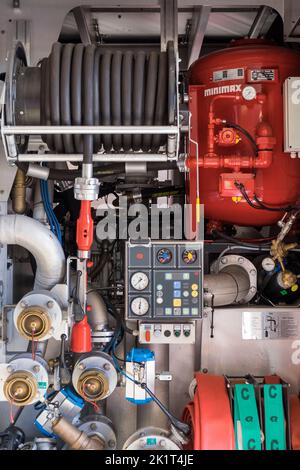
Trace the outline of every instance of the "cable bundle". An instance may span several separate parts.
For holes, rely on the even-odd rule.
[[[45,211],[47,216],[51,231],[56,235],[60,243],[62,244],[62,237],[60,228],[59,223],[53,210],[52,205],[50,202],[50,200],[48,188],[48,182],[43,180],[40,180],[40,189],[43,203]]]

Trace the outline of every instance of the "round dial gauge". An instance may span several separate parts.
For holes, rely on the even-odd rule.
[[[274,270],[275,268],[275,263],[273,259],[269,257],[267,257],[262,260],[262,265],[263,269],[267,272],[270,272]]]
[[[144,315],[148,312],[149,308],[149,303],[147,299],[143,297],[135,297],[131,302],[131,309],[134,314],[139,316],[143,316]]]
[[[185,264],[193,264],[197,259],[197,253],[195,250],[191,249],[185,249],[182,254],[182,258]]]
[[[256,98],[256,91],[254,87],[252,86],[247,86],[243,88],[242,93],[243,98],[248,101],[252,100]]]
[[[161,248],[157,253],[157,259],[159,263],[163,264],[167,264],[171,262],[172,258],[172,253],[170,249],[166,248]]]
[[[142,272],[135,272],[131,277],[131,285],[135,290],[139,290],[139,291],[143,290],[147,288],[149,283],[149,280],[148,275]]]

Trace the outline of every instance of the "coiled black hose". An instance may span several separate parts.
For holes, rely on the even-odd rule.
[[[142,50],[133,51],[113,51],[101,46],[77,44],[54,44],[50,56],[41,61],[41,87],[40,104],[42,125],[62,125],[67,126],[85,125],[122,126],[165,125],[174,124],[175,120],[176,89],[175,56],[173,44],[169,42],[167,52],[152,51],[149,54]],[[117,135],[83,135],[47,135],[42,137],[51,150],[60,153],[84,153],[84,163],[91,163],[93,152],[98,152],[103,147],[106,152],[126,152],[130,151],[157,152],[160,146],[166,144],[166,135]]]

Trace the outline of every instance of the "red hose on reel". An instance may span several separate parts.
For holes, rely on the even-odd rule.
[[[235,450],[235,442],[233,421],[231,413],[229,398],[224,377],[197,373],[195,377],[197,385],[195,391],[194,400],[186,406],[183,415],[183,420],[191,426],[192,430],[192,434],[191,441],[187,444],[186,449],[201,450]]]

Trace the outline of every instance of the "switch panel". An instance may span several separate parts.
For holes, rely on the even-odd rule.
[[[195,344],[195,322],[193,321],[183,323],[139,323],[139,342],[142,344]]]
[[[127,242],[126,253],[126,271],[127,275],[126,290],[126,319],[158,319],[166,321],[193,319],[201,318],[203,295],[203,274],[202,270],[203,260],[203,242],[172,242],[157,241],[146,243],[135,243]]]

